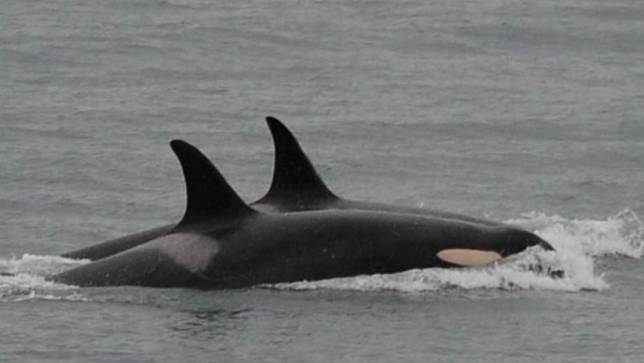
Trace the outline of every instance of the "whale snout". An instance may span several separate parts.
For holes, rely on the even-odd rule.
[[[526,231],[517,229],[510,232],[510,236],[508,249],[504,250],[503,256],[506,257],[506,256],[521,252],[529,247],[538,246],[547,251],[556,251],[551,244],[533,233]],[[544,273],[554,279],[564,278],[565,273],[562,269],[542,264],[539,262],[529,266],[529,270],[539,273]]]
[[[538,237],[537,237],[539,240],[538,245],[544,249],[544,250],[551,251],[555,251],[551,244],[542,239]]]
[[[523,230],[517,229],[509,232],[509,237],[508,239],[510,243],[508,244],[504,255],[506,255],[518,253],[530,247],[539,246],[545,250],[549,251],[553,251],[555,250],[550,243],[549,243],[533,233]]]
[[[525,234],[526,247],[539,246],[548,251],[554,251],[554,249],[551,244],[541,238],[533,233],[529,232],[524,232]]]

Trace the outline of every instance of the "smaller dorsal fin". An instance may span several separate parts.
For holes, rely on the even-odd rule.
[[[297,205],[309,202],[317,203],[328,200],[338,199],[328,188],[322,180],[294,136],[282,122],[275,118],[268,116],[266,120],[273,138],[275,150],[275,157],[273,178],[271,186],[267,194],[259,201],[285,203]]]
[[[170,144],[181,164],[185,178],[187,197],[187,205],[185,213],[178,227],[182,227],[190,224],[208,221],[212,219],[221,220],[229,220],[257,213],[241,199],[207,157],[202,154],[198,149],[182,140],[173,140]]]

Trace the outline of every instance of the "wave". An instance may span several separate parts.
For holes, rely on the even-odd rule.
[[[549,215],[539,212],[527,213],[506,222],[532,231],[552,244],[556,251],[548,251],[534,247],[491,266],[479,268],[445,269],[438,268],[418,269],[392,274],[380,274],[312,281],[266,285],[262,287],[290,290],[309,290],[324,289],[366,291],[393,291],[413,293],[449,289],[556,290],[565,291],[602,290],[610,287],[603,273],[596,268],[597,261],[603,257],[610,256],[640,259],[644,248],[644,227],[636,213],[627,209],[603,220],[585,219],[570,219],[557,215]],[[90,299],[77,287],[47,281],[44,277],[90,262],[86,260],[76,260],[53,256],[41,256],[26,254],[21,257],[0,258],[0,301],[51,300],[85,301]],[[564,271],[563,277],[553,276],[552,271]]]

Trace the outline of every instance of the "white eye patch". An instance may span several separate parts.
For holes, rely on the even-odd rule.
[[[436,257],[446,262],[456,265],[465,267],[476,266],[482,266],[491,264],[501,259],[501,255],[494,251],[490,251],[471,249],[446,249],[438,252]]]

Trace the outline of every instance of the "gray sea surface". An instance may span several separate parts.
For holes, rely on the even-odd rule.
[[[641,260],[644,229],[644,2],[632,0],[461,1],[272,1],[32,0],[4,2],[0,12],[0,270],[13,276],[0,276],[0,360],[19,362],[171,362],[392,362],[605,361],[636,362],[644,361],[644,264]],[[551,242],[558,252],[552,256],[529,252],[499,266],[470,270],[416,270],[399,273],[221,291],[127,287],[86,289],[46,282],[44,276],[79,264],[55,255],[134,232],[177,221],[183,213],[185,194],[181,170],[167,143],[179,137],[203,149],[247,202],[261,197],[270,184],[274,148],[263,117],[276,116],[291,128],[332,190],[346,198],[434,208],[512,223],[531,230]],[[555,279],[524,268],[536,259],[566,271],[566,278]]]

